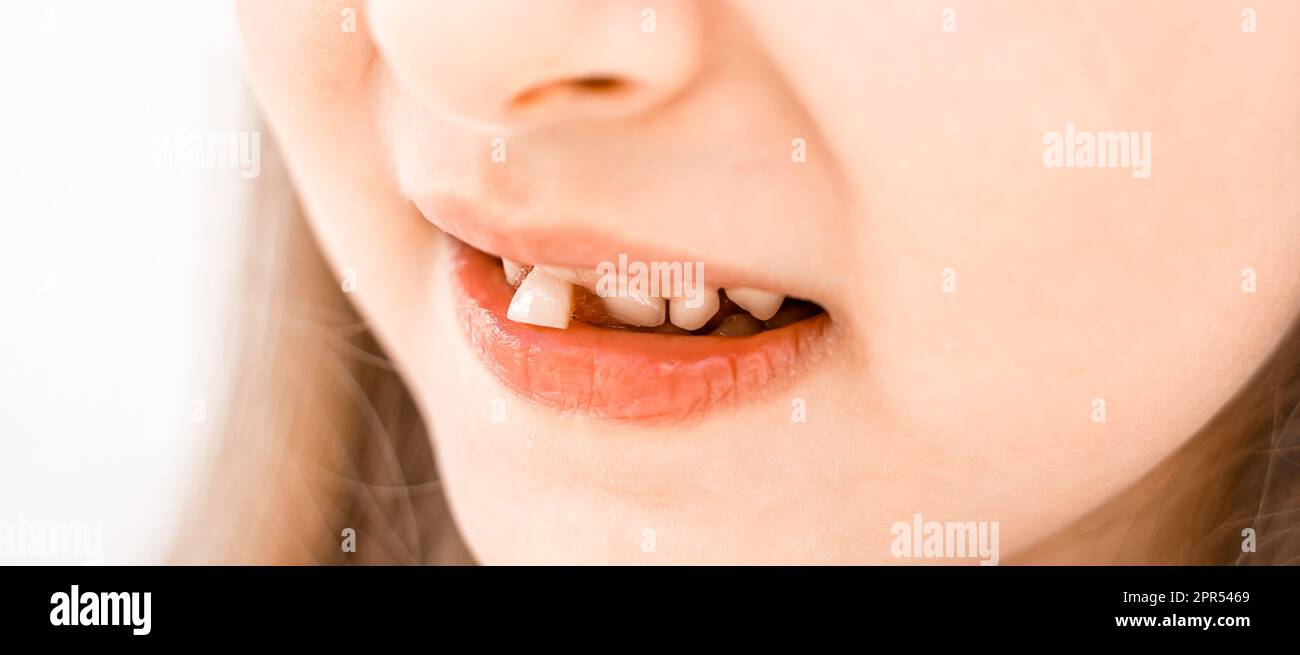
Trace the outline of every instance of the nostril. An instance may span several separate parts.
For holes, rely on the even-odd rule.
[[[590,75],[547,83],[531,87],[516,96],[510,103],[513,109],[528,109],[563,97],[584,96],[592,96],[607,97],[621,94],[631,87],[631,83],[616,76]]]
[[[615,77],[605,76],[590,76],[575,80],[574,84],[584,90],[604,93],[616,91],[626,86],[627,83],[620,79]]]

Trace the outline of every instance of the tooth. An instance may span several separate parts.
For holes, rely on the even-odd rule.
[[[512,299],[506,316],[513,321],[547,327],[565,329],[569,324],[573,309],[573,292],[570,284],[535,268],[523,279]]]
[[[746,313],[737,313],[726,317],[721,323],[711,334],[722,336],[748,336],[764,331],[761,322]]]
[[[521,265],[509,259],[502,258],[503,269],[507,283],[513,286],[519,283],[523,271]]]
[[[751,288],[738,287],[725,289],[728,298],[747,311],[756,319],[765,320],[772,318],[780,308],[785,298],[785,295]]]
[[[628,324],[640,327],[655,327],[664,323],[667,313],[666,301],[662,298],[631,295],[626,297],[614,296],[603,298],[606,309],[613,318]]]
[[[695,330],[706,324],[719,310],[720,301],[717,290],[706,288],[703,294],[703,306],[696,308],[688,306],[695,301],[694,294],[689,294],[684,297],[674,297],[669,300],[668,305],[669,320],[675,325],[687,330]]]

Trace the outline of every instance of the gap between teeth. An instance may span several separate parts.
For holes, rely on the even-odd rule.
[[[595,270],[539,265],[531,267],[503,258],[502,263],[506,282],[517,287],[506,316],[516,322],[562,329],[567,328],[574,312],[574,286],[594,292],[599,276]],[[614,319],[627,325],[645,328],[654,328],[668,323],[687,331],[697,330],[709,323],[720,309],[719,289],[707,287],[702,295],[704,302],[701,307],[691,307],[696,294],[688,293],[686,297],[616,296],[601,298],[606,312]],[[739,314],[727,317],[713,333],[732,336],[751,334],[761,331],[760,321],[771,319],[781,307],[786,297],[782,294],[751,288],[738,287],[725,289],[728,298],[750,314],[751,318],[738,318]]]

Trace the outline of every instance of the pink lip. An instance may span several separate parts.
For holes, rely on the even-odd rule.
[[[600,262],[617,260],[618,255],[625,254],[630,260],[649,261],[695,261],[666,249],[637,244],[633,245],[613,238],[596,228],[537,224],[533,222],[512,222],[510,216],[499,214],[485,216],[468,202],[453,196],[437,194],[412,194],[413,202],[423,215],[443,231],[480,250],[523,263],[593,268]],[[743,286],[776,289],[782,288],[781,280],[767,279],[762,271],[738,271],[709,260],[706,271],[711,287]]]
[[[608,419],[644,422],[681,420],[724,406],[733,405],[777,388],[827,352],[829,318],[824,314],[781,328],[746,337],[686,336],[630,332],[573,322],[565,331],[514,323],[504,317],[514,290],[505,282],[499,260],[456,240],[454,264],[460,322],[469,344],[487,367],[506,387],[538,404],[565,412]]]

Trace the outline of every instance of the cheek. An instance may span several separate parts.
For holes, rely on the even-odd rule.
[[[878,16],[879,39],[861,39],[860,53],[803,80],[793,75],[842,160],[859,196],[856,248],[862,263],[861,310],[853,315],[869,351],[863,395],[880,398],[884,416],[864,417],[865,425],[896,424],[907,438],[883,443],[923,485],[952,485],[954,505],[973,516],[1020,516],[1009,539],[1041,534],[1119,491],[1185,442],[1236,392],[1265,359],[1300,312],[1300,202],[1297,196],[1297,51],[1287,29],[1266,37],[1241,32],[1235,10],[1221,16],[1110,5],[1130,17],[1115,17],[1106,52],[1086,40],[1055,38],[1077,29],[1061,11],[1029,25],[1019,10],[961,10],[958,32],[937,42],[939,7],[926,22],[903,16]],[[1067,121],[1088,130],[1138,130],[1152,133],[1150,178],[1137,179],[1127,170],[1048,170],[1042,164],[1044,134],[1064,130]],[[775,14],[755,16],[783,69],[798,71],[807,40],[795,30],[783,35]],[[883,42],[897,42],[892,51],[917,53],[903,61],[869,56]],[[1269,8],[1284,23],[1297,16],[1293,4]],[[873,93],[846,103],[841,88],[869,88]]]
[[[374,48],[366,31],[364,12],[356,11],[353,3],[335,0],[289,0],[271,3],[241,0],[238,5],[238,14],[250,79],[262,108],[277,132],[317,134],[360,117],[371,95],[367,88],[373,81]],[[294,142],[289,149],[308,147]]]
[[[352,3],[296,1],[275,3],[247,2],[240,4],[240,21],[246,45],[250,81],[318,241],[339,275],[349,271],[356,279],[353,300],[368,318],[398,316],[427,290],[428,277],[418,273],[427,269],[432,226],[418,217],[401,196],[385,155],[376,98],[382,79],[374,58],[376,54],[366,33],[363,12],[351,13]],[[380,321],[379,329],[416,331],[420,327],[391,319]]]

